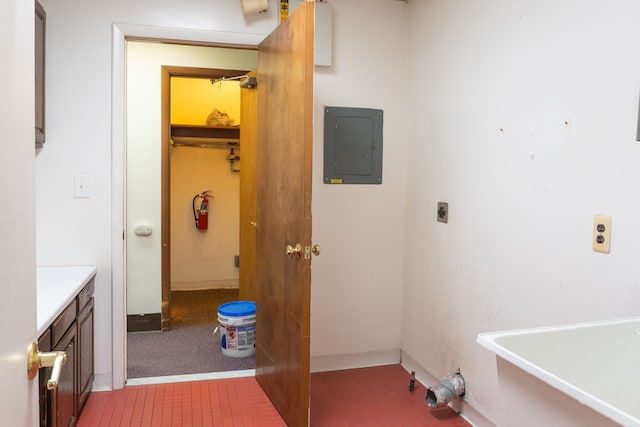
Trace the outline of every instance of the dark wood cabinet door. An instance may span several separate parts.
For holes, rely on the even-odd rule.
[[[77,345],[78,339],[77,334],[76,323],[74,323],[60,341],[54,348],[55,351],[65,351],[67,358],[66,364],[62,366],[58,387],[50,392],[51,398],[51,412],[50,416],[53,427],[71,427],[75,425],[77,416],[77,373],[76,369]]]
[[[52,368],[41,368],[39,371],[39,376],[38,380],[39,384],[39,411],[40,427],[47,427],[50,425],[49,418],[49,393],[47,389],[47,382],[51,375]],[[38,340],[38,347],[40,351],[45,352],[51,351],[51,330],[47,329]]]
[[[78,315],[78,345],[79,355],[78,359],[79,393],[78,412],[81,411],[91,390],[94,374],[94,300],[92,297]]]

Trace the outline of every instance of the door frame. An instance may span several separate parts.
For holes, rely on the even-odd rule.
[[[207,78],[214,79],[226,77],[235,77],[248,73],[250,70],[236,70],[175,66],[162,66],[161,71],[161,180],[161,240],[162,244],[161,255],[161,328],[164,332],[170,329],[171,313],[171,254],[170,188],[171,179],[170,172],[170,132],[171,128],[170,107],[170,81],[172,77]]]
[[[125,387],[127,366],[126,359],[126,241],[126,176],[125,172],[126,122],[126,42],[135,40],[144,41],[161,41],[192,45],[256,49],[258,44],[268,35],[224,32],[167,27],[160,27],[132,24],[114,23],[112,27],[112,87],[111,160],[111,272],[112,298],[111,322],[112,330],[112,364],[111,387],[116,390]]]

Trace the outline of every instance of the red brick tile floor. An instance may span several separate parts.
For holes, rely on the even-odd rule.
[[[76,427],[283,427],[287,426],[253,377],[237,378],[176,383],[129,386],[119,390],[91,393]],[[311,427],[405,427],[470,426],[466,421],[447,407],[431,410],[425,402],[426,387],[416,381],[416,391],[409,392],[409,374],[399,365],[377,367],[317,373],[311,374],[311,398],[310,421]]]

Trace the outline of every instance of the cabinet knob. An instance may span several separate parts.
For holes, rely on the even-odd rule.
[[[58,386],[62,365],[66,364],[67,358],[65,351],[43,352],[39,351],[37,343],[33,342],[28,345],[27,369],[29,379],[32,380],[36,377],[39,369],[45,367],[53,367],[51,377],[47,382],[47,389],[52,390]]]

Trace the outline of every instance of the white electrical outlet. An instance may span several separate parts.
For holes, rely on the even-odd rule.
[[[603,215],[596,215],[594,221],[592,246],[594,251],[608,254],[610,251],[611,229],[611,217]]]

